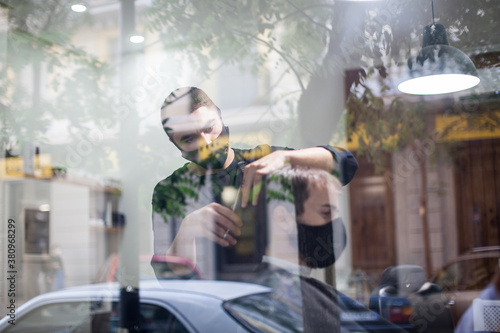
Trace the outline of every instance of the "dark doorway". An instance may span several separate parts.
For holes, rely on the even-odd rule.
[[[379,276],[385,268],[395,264],[394,216],[393,207],[393,193],[385,179],[384,174],[375,173],[375,166],[363,156],[355,156],[359,163],[359,168],[356,175],[350,184],[350,195],[351,227],[352,241],[351,245],[352,251],[353,268],[358,269],[375,278]],[[391,172],[390,165],[383,173]]]
[[[474,248],[500,245],[500,140],[478,140],[463,143],[457,150],[455,156],[455,183],[456,193],[457,223],[459,239],[459,249],[460,253],[468,252]]]

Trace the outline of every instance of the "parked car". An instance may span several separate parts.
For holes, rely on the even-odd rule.
[[[181,279],[185,280],[196,279],[202,279],[202,275],[193,263],[186,258],[175,256],[157,256],[141,255],[139,258],[139,276],[141,280],[161,279],[162,280]],[[99,270],[93,282],[95,283],[112,282],[117,282],[119,274],[119,255],[115,253],[109,256],[104,264]]]
[[[484,248],[477,248],[469,253],[460,256],[443,266],[434,277],[432,281],[441,287],[450,301],[450,306],[455,324],[456,324],[462,315],[472,302],[491,281],[496,270],[499,266],[500,254],[500,247],[486,247]]]
[[[371,293],[369,304],[369,308],[375,312],[379,313],[382,317],[409,331],[422,332],[429,332],[452,333],[454,330],[454,325],[449,307],[448,302],[442,289],[437,285],[427,281],[426,274],[423,268],[417,265],[407,265],[404,264],[387,267],[383,272],[379,286]]]
[[[149,280],[141,281],[139,294],[140,304],[140,332],[158,332],[302,332],[302,316],[301,309],[283,300],[269,288],[258,285],[238,282],[197,280],[166,280],[162,281]],[[10,316],[0,320],[0,331],[5,333],[76,332],[116,332],[119,324],[119,292],[117,283],[87,285],[40,295],[18,307],[14,326],[9,324]],[[403,332],[403,330],[382,319],[357,302],[342,295],[339,301],[342,332]]]

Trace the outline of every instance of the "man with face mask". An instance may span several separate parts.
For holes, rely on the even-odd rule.
[[[307,168],[294,168],[286,167],[270,174],[266,180],[266,192],[265,209],[268,214],[268,237],[266,251],[256,279],[253,282],[273,288],[274,292],[281,298],[292,304],[302,312],[304,332],[340,332],[340,320],[337,293],[334,287],[311,277],[311,269],[331,267],[339,257],[346,246],[346,230],[338,210],[341,191],[341,184],[334,176],[322,170]]]
[[[349,183],[357,169],[357,162],[349,152],[328,146],[317,147],[298,150],[261,145],[252,149],[237,149],[229,147],[229,130],[223,121],[220,110],[202,90],[194,87],[176,89],[166,99],[161,108],[161,114],[163,127],[171,142],[180,150],[183,157],[191,161],[157,184],[153,193],[153,214],[154,248],[155,255],[176,254],[196,262],[196,238],[206,238],[224,247],[235,245],[241,232],[242,222],[240,217],[231,209],[217,202],[224,187],[231,186],[237,189],[241,188],[241,207],[257,203],[259,185],[266,174],[282,168],[287,165],[319,168],[338,175],[344,184]],[[168,237],[169,233],[175,235],[173,241]]]

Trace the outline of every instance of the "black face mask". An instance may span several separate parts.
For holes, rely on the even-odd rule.
[[[223,126],[222,132],[220,134],[214,141],[207,145],[200,147],[193,151],[182,151],[182,156],[186,159],[200,166],[205,169],[222,169],[227,158],[229,149],[229,130],[227,126]]]
[[[333,264],[343,251],[346,245],[346,240],[347,240],[345,227],[341,218],[337,218],[330,223],[320,226],[310,226],[300,223],[297,224],[299,249],[299,253],[307,266],[313,268],[324,268]]]

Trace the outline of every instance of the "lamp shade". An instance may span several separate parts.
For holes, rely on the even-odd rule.
[[[448,93],[464,90],[476,86],[480,81],[476,68],[468,56],[456,48],[449,46],[444,26],[439,24],[428,25],[424,30],[423,47],[416,57],[410,57],[407,63],[409,71],[409,78],[398,85],[398,89],[404,93],[419,95],[430,95]]]

